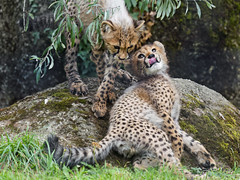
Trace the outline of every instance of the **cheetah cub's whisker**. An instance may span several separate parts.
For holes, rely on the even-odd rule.
[[[180,158],[184,147],[186,149],[196,157],[201,167],[208,169],[215,167],[215,162],[201,143],[195,140],[185,132],[181,130],[178,121],[180,106],[180,101],[179,96],[170,78],[167,73],[168,63],[164,47],[161,43],[156,41],[151,45],[145,45],[134,54],[131,61],[132,73],[138,77],[140,81],[127,89],[121,97],[117,100],[110,113],[110,123],[107,135],[99,142],[92,147],[74,148],[66,148],[60,145],[56,136],[50,135],[48,138],[49,150],[46,142],[45,146],[46,151],[54,152],[53,157],[59,165],[64,164],[70,168],[83,162],[93,164],[97,161],[104,160],[109,153],[111,149],[114,149],[120,154],[128,158],[133,157],[133,163],[134,167],[142,169],[152,166],[166,164],[170,167],[177,166],[177,173],[181,173],[178,167],[181,167]],[[197,177],[185,170],[183,174],[189,179]]]

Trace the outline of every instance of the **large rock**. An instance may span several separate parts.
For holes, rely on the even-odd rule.
[[[62,143],[69,146],[87,146],[94,142],[98,141],[103,138],[107,131],[108,125],[108,116],[102,119],[98,119],[93,116],[91,109],[93,97],[97,87],[97,78],[88,78],[84,80],[88,83],[90,92],[87,97],[79,97],[71,95],[67,87],[67,83],[63,83],[54,87],[25,98],[6,108],[0,109],[0,134],[8,134],[12,136],[28,129],[29,132],[33,132],[42,142],[49,133],[54,133],[61,137]],[[186,131],[202,142],[219,163],[228,166],[232,166],[235,160],[240,164],[240,150],[239,146],[240,142],[240,111],[236,108],[222,96],[218,93],[206,87],[193,82],[189,80],[175,79],[174,81],[178,89],[182,95],[182,108],[180,120],[181,127]],[[118,84],[116,90],[119,96],[127,86]],[[119,159],[113,160],[118,156],[112,155],[108,161],[112,163],[118,163]],[[183,164],[188,165],[190,156],[185,155],[183,159]],[[192,160],[190,164],[195,163]]]

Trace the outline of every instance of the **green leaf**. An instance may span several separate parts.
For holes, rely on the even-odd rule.
[[[215,6],[211,3],[207,1],[209,0],[204,0],[204,1],[207,5],[209,9],[215,8]]]
[[[199,18],[201,18],[201,10],[197,2],[195,1],[197,0],[194,0],[194,1],[196,5],[197,11],[197,15],[198,13]]]
[[[49,56],[47,56],[45,62],[46,62],[46,66],[49,66],[50,62],[50,60]]]
[[[58,30],[60,30],[58,28],[56,29],[52,32],[52,38],[58,34]]]
[[[136,8],[137,2],[136,0],[131,0],[131,2],[134,8],[135,6]]]
[[[156,1],[152,1],[152,10],[154,10],[155,2]]]
[[[70,34],[71,32],[71,23],[70,16],[67,15],[66,18],[67,30]]]
[[[32,13],[28,13],[29,17],[33,20],[34,20],[34,15]]]
[[[129,11],[131,8],[131,1],[129,0],[125,0],[126,5]]]
[[[57,6],[55,10],[54,11],[54,19],[56,20],[58,16],[58,15],[60,12],[60,6]]]
[[[161,5],[157,11],[157,13],[156,17],[159,18],[161,16],[162,12],[162,7]]]
[[[186,5],[185,16],[187,14],[188,10],[188,1],[186,0]]]
[[[38,73],[37,72],[39,68],[40,67],[36,67],[34,70],[34,73]]]
[[[141,0],[138,4],[138,9],[140,9],[141,11],[143,4],[143,2]]]
[[[61,43],[62,48],[64,48],[65,50],[66,47],[64,43]]]
[[[46,48],[42,54],[42,56],[45,56],[49,50],[49,48],[50,46]]]
[[[34,55],[33,54],[30,58],[30,60],[39,60],[40,58],[38,56]]]
[[[62,35],[64,31],[65,33],[66,29],[66,23],[65,23],[63,24],[62,24],[60,32],[61,36]]]
[[[166,16],[169,17],[170,13],[172,8],[171,7],[170,1],[168,1],[166,7]]]
[[[52,44],[54,48],[55,52],[56,51],[58,50],[58,46],[60,42],[59,38],[57,36],[56,40],[53,40],[53,44]]]
[[[55,22],[59,21],[59,20],[64,14],[64,12],[60,13],[55,19],[54,17],[55,21]]]
[[[164,10],[162,13],[160,20],[161,18],[161,20],[164,19],[165,15],[166,15],[166,11]]]
[[[37,85],[40,79],[41,71],[41,70],[39,67],[36,71],[36,81]]]
[[[49,69],[49,70],[53,68],[54,64],[54,60],[51,54],[49,55],[50,59],[50,65],[48,69]]]
[[[181,0],[178,0],[176,9],[178,9],[181,5]]]
[[[24,29],[25,33],[27,31],[29,24],[29,16],[27,16],[26,23]]]
[[[47,70],[47,65],[46,60],[44,63],[43,72],[41,76],[41,78],[46,74]],[[46,57],[47,60],[49,57]]]
[[[145,12],[147,7],[148,9],[148,0],[144,0],[146,1],[143,1],[143,3],[140,10],[141,10],[141,13],[143,13],[145,9]]]
[[[164,5],[162,0],[158,0],[157,3],[157,8],[156,6],[157,12],[157,13],[156,17],[159,18],[162,14],[163,10],[164,11],[163,7]]]
[[[76,37],[79,38],[80,32],[82,28],[79,28],[76,23],[77,22],[73,21],[73,28],[74,28],[76,33]],[[98,20],[98,22],[99,22],[99,21]]]
[[[52,3],[51,3],[48,8],[50,8],[56,4],[60,2],[56,1]]]
[[[132,14],[131,12],[131,17],[136,20],[138,20],[138,17],[139,13],[137,12],[133,12]]]

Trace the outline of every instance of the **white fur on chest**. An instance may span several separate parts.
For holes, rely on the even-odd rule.
[[[151,108],[150,108],[146,110],[139,116],[144,117],[142,118],[148,121],[153,124],[159,128],[160,128],[162,127],[163,119],[159,117],[159,116],[155,110]]]

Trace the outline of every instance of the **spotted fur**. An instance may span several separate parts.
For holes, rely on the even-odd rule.
[[[148,24],[147,29],[144,27],[144,20],[135,21],[128,13],[127,9],[126,9],[124,0],[101,0],[98,2],[104,11],[108,11],[108,19],[101,22],[101,34],[104,44],[101,46],[97,45],[92,48],[91,60],[97,65],[96,69],[99,79],[100,85],[95,96],[95,100],[92,109],[96,117],[103,117],[107,111],[106,104],[108,100],[113,101],[115,100],[115,96],[112,90],[116,76],[130,80],[132,80],[132,78],[129,74],[125,75],[121,72],[118,72],[120,65],[124,60],[129,59],[130,53],[137,47],[141,46],[152,34],[148,31],[153,24]],[[71,47],[71,35],[66,32],[66,38],[67,46],[65,70],[69,83],[70,90],[73,94],[80,95],[85,95],[88,91],[87,87],[80,78],[77,68],[77,64],[75,60],[77,55],[78,46],[80,42],[80,39],[75,39],[75,44]],[[80,16],[84,28],[88,27],[88,26],[99,12],[94,6],[91,10],[95,13],[89,13],[89,0],[69,0],[67,5],[68,7],[68,11],[72,17],[76,17],[78,12],[78,7],[80,7]],[[79,27],[81,25],[76,18],[76,23]]]
[[[110,123],[108,133],[98,144],[93,147],[77,148],[66,148],[61,146],[58,142],[58,137],[50,135],[48,138],[48,143],[50,148],[50,152],[54,152],[53,158],[60,164],[64,164],[71,167],[82,163],[80,162],[93,163],[105,159],[111,149],[115,149],[118,153],[123,155],[128,158],[133,157],[133,163],[134,167],[143,169],[148,167],[165,163],[171,167],[174,166],[180,167],[180,158],[184,146],[189,149],[192,154],[196,157],[201,166],[207,169],[211,168],[215,166],[215,162],[210,155],[202,145],[191,137],[185,132],[181,130],[178,122],[179,110],[180,112],[179,96],[167,73],[168,66],[168,62],[163,45],[159,42],[154,42],[154,45],[145,45],[135,53],[131,62],[132,64],[133,74],[139,78],[139,82],[128,88],[125,92],[117,101],[114,105],[110,113]],[[183,172],[188,179],[194,177],[187,171]]]

